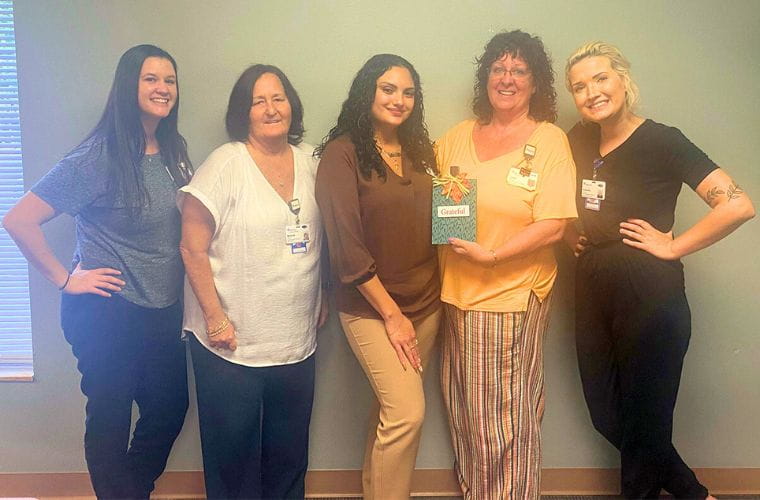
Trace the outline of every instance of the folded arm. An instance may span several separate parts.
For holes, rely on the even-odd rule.
[[[477,243],[450,237],[449,241],[454,252],[467,258],[472,261],[485,266],[493,266],[501,262],[525,256],[538,249],[555,243],[563,238],[564,229],[569,219],[544,219],[530,224],[496,248],[487,249]]]

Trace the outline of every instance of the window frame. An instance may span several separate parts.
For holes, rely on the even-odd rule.
[[[0,381],[30,381],[34,379],[30,297],[29,288],[29,270],[28,263],[6,231],[0,228]],[[21,144],[21,134],[13,0],[0,0],[0,219],[25,192]]]

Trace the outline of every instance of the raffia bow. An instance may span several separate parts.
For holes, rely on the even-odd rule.
[[[453,176],[449,174],[434,177],[433,182],[433,187],[441,187],[441,195],[451,200],[455,203],[460,203],[463,197],[467,195],[472,188],[472,183],[466,177],[467,173],[460,173],[459,175]]]

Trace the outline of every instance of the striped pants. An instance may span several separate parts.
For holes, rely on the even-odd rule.
[[[444,304],[446,316],[442,356],[441,378],[444,400],[449,412],[449,422],[455,457],[455,467],[465,500],[536,499],[540,497],[541,444],[540,429],[544,406],[543,341],[548,323],[551,294],[542,302],[532,293],[526,311],[507,313],[463,311],[449,304]]]

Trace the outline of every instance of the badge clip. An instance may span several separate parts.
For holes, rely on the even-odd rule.
[[[301,207],[299,198],[292,198],[288,203],[289,208],[291,212],[295,215],[296,219],[296,224],[300,224],[300,219],[299,215]]]
[[[523,151],[523,160],[525,163],[525,165],[520,167],[520,174],[526,177],[531,174],[531,160],[535,157],[536,153],[536,147],[530,144],[525,144]]]

